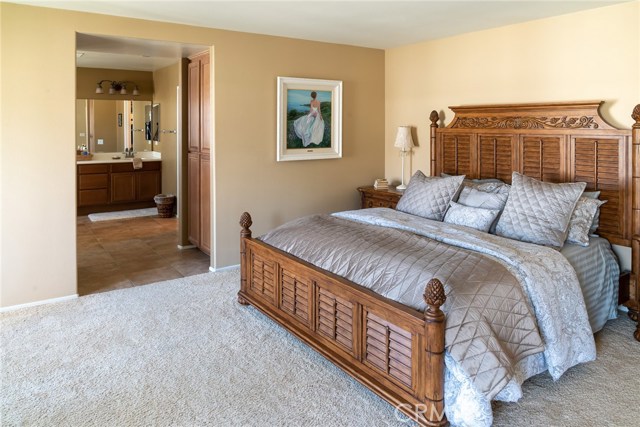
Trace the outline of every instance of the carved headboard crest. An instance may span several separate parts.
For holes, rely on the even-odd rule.
[[[488,106],[464,106],[450,107],[455,114],[455,118],[447,128],[484,129],[612,129],[614,128],[604,121],[598,111],[602,101],[589,101],[591,102],[569,103],[524,104],[514,105]]]

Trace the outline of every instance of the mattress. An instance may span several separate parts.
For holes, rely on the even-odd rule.
[[[595,236],[590,236],[589,246],[585,247],[568,243],[560,251],[575,269],[585,301],[587,312],[592,329],[594,333],[602,329],[607,321],[617,317],[619,275],[620,271],[618,261],[611,248],[610,244],[606,239]]]

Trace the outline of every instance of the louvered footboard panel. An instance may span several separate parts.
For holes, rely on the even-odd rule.
[[[391,301],[335,275],[321,270],[265,244],[254,240],[245,240],[246,250],[244,258],[250,262],[241,266],[246,275],[246,289],[240,291],[239,298],[255,306],[358,380],[406,414],[425,425],[444,425],[446,419],[422,419],[426,404],[430,414],[443,414],[443,385],[438,385],[444,371],[444,361],[436,361],[442,352],[434,352],[437,358],[429,357],[429,328],[433,323],[425,322],[425,314]],[[430,370],[437,368],[432,380]],[[444,333],[444,326],[436,326],[441,329],[438,333]],[[435,342],[441,339],[436,335]]]

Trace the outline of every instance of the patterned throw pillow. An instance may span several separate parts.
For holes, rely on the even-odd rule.
[[[557,184],[545,182],[514,172],[512,176],[512,185],[508,200],[496,227],[496,235],[537,244],[558,248],[562,247],[566,239],[570,218],[578,200],[585,188],[586,183],[567,183]]]
[[[597,212],[599,211],[600,206],[606,202],[596,199],[583,196],[579,198],[579,199],[570,219],[567,242],[585,246],[589,246],[589,236],[591,227]]]
[[[458,203],[467,206],[488,209],[497,210],[498,212],[496,219],[499,219],[501,213],[504,208],[508,198],[508,192],[502,193],[487,192],[471,187],[464,187],[462,190],[458,199]],[[495,229],[498,221],[495,220],[488,230],[491,233],[495,233]]]
[[[464,176],[459,176],[443,178],[426,177],[421,171],[417,171],[412,177],[403,195],[396,206],[396,210],[422,217],[435,220],[442,221],[449,204],[457,194],[462,184]]]
[[[500,212],[500,210],[465,206],[455,202],[450,202],[450,206],[445,215],[444,222],[470,227],[487,233]]]

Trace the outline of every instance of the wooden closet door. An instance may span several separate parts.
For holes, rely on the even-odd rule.
[[[189,152],[197,152],[200,150],[201,142],[201,124],[200,122],[201,112],[200,61],[196,60],[189,64],[188,72],[189,76],[188,80],[189,84],[188,93],[189,122],[188,135],[189,144],[188,148]]]
[[[189,241],[194,245],[200,247],[200,161],[198,153],[190,153],[188,157],[188,203],[189,207],[188,212],[188,231]]]
[[[210,192],[211,188],[210,183],[210,158],[209,154],[201,154],[200,159],[200,189],[200,248],[206,253],[210,254],[211,234],[211,228],[210,201],[211,203]]]
[[[201,87],[200,95],[201,99],[201,138],[200,151],[204,153],[209,153],[211,145],[211,120],[210,97],[210,68],[209,57],[207,56],[201,59],[200,77]]]
[[[210,181],[211,115],[210,100],[210,62],[208,53],[196,55],[190,58],[189,71],[189,143],[188,168],[188,192],[189,202],[188,227],[189,241],[209,255],[211,246],[210,237],[211,230],[210,195],[211,188]]]

